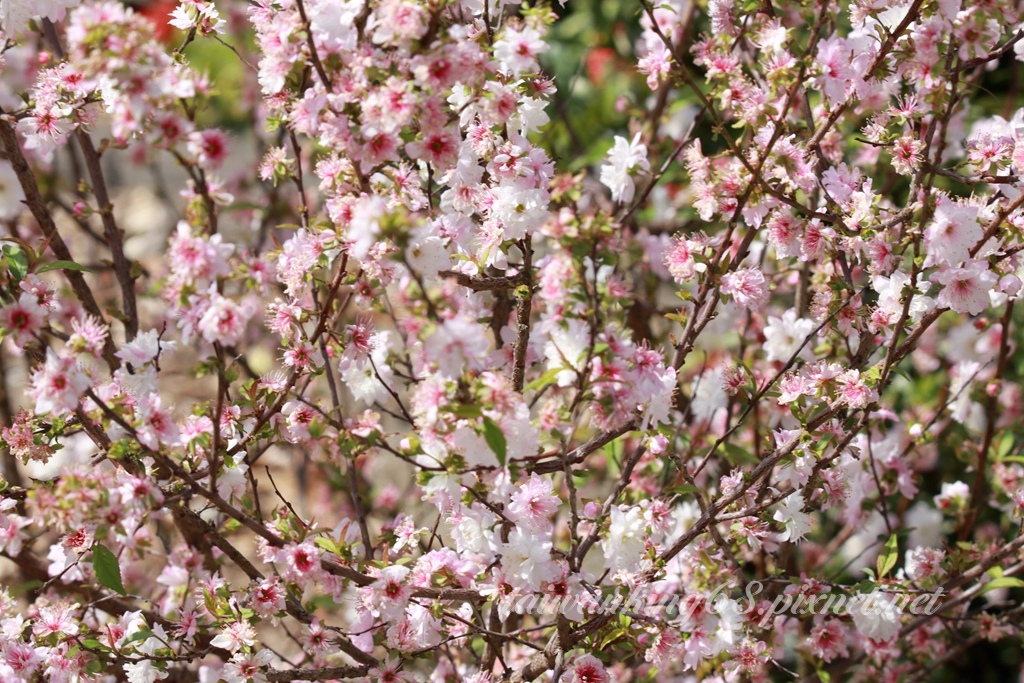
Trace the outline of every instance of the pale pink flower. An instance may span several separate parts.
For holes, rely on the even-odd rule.
[[[244,646],[253,647],[256,642],[256,633],[252,626],[246,621],[233,622],[226,626],[223,631],[214,638],[211,642],[211,646],[226,649],[232,652],[236,652]]]
[[[322,552],[309,541],[290,546],[281,551],[290,574],[294,580],[309,580],[310,577],[314,577],[320,573],[320,565]]]
[[[385,568],[380,571],[377,581],[366,589],[364,596],[371,602],[366,606],[385,620],[393,619],[403,614],[407,603],[412,593],[411,587],[406,582],[410,572],[408,567],[401,565],[395,565]]]
[[[571,683],[609,683],[610,677],[605,668],[602,662],[592,655],[588,654],[584,654],[576,659],[573,664],[571,672],[572,676]]]
[[[436,128],[424,132],[419,140],[408,143],[405,147],[406,152],[412,159],[421,159],[431,164],[435,171],[445,171],[452,167],[458,159],[459,147],[462,140],[457,129],[449,128]]]
[[[69,347],[80,353],[86,353],[98,358],[102,355],[105,342],[108,335],[108,328],[97,317],[90,315],[87,315],[73,319],[71,323],[73,333],[70,337],[68,343]]]
[[[222,131],[215,129],[202,130],[189,133],[188,149],[203,170],[208,171],[219,169],[227,158],[229,149],[226,136]]]
[[[60,602],[45,606],[40,609],[38,617],[33,622],[33,633],[38,637],[44,638],[56,634],[71,636],[78,635],[80,627],[76,620],[75,611],[79,606],[78,604],[71,604],[64,602]]]
[[[141,366],[157,358],[161,352],[173,351],[176,346],[175,342],[160,340],[158,331],[154,329],[140,333],[133,340],[123,345],[115,354],[120,359],[137,367]]]
[[[197,328],[202,337],[211,343],[219,343],[226,346],[232,346],[240,340],[245,330],[245,326],[252,314],[251,308],[214,292],[205,312],[199,320]]]
[[[733,297],[737,304],[749,310],[759,310],[767,304],[769,297],[769,289],[768,284],[762,272],[755,268],[749,268],[727,273],[722,276],[722,292]]]
[[[812,654],[826,662],[830,662],[834,659],[848,656],[848,649],[846,645],[846,630],[839,620],[828,617],[825,621],[815,626],[811,631],[808,642]]]
[[[505,73],[510,73],[517,76],[524,73],[536,71],[538,67],[537,57],[550,48],[541,35],[535,28],[525,27],[521,30],[507,28],[494,45],[494,56]]]
[[[58,356],[53,350],[48,348],[46,360],[32,375],[31,386],[28,393],[35,400],[35,413],[42,415],[47,414],[60,415],[72,411],[78,406],[80,397],[92,386],[91,380],[83,373],[74,360]]]
[[[41,647],[34,647],[29,643],[17,641],[11,641],[6,643],[0,653],[2,659],[18,679],[25,681],[31,680],[33,674],[43,661],[43,655],[47,653],[47,648]]]
[[[905,570],[907,577],[916,582],[942,573],[942,562],[945,558],[945,552],[937,548],[917,547],[906,551],[905,556]]]
[[[921,153],[925,146],[924,142],[909,135],[903,135],[894,142],[891,148],[892,159],[895,170],[902,175],[910,175],[916,171],[920,165],[922,160]]]
[[[961,262],[970,260],[970,249],[980,241],[984,233],[978,222],[978,208],[954,203],[946,197],[941,197],[936,207],[933,219],[925,231],[925,242],[927,250],[926,266],[941,263],[955,266]]]
[[[978,315],[990,305],[990,292],[997,284],[997,276],[990,271],[983,262],[971,261],[960,267],[942,269],[931,276],[931,280],[944,285],[936,300],[938,306],[947,307],[959,313]]]
[[[508,518],[527,529],[542,530],[550,529],[550,517],[556,512],[561,501],[558,497],[553,494],[553,483],[551,479],[546,477],[541,477],[533,473],[528,481],[521,485],[513,495],[508,509]]]
[[[703,272],[705,266],[696,262],[694,256],[702,247],[696,242],[680,236],[673,238],[672,244],[666,251],[664,258],[664,264],[673,278],[678,284],[682,284],[694,278],[697,272]]]
[[[38,297],[26,292],[21,294],[17,302],[7,305],[0,309],[0,329],[8,333],[15,344],[20,347],[33,340],[34,336],[41,331],[47,320],[47,310],[38,304]]]
[[[817,49],[817,60],[820,68],[820,72],[813,82],[833,105],[844,102],[847,89],[851,81],[856,75],[853,65],[853,54],[845,39],[837,36],[833,36],[820,42]]]
[[[867,385],[857,370],[851,369],[840,374],[836,379],[838,386],[837,392],[839,401],[855,409],[862,409],[878,399],[877,391]]]
[[[671,53],[664,45],[653,47],[638,63],[638,70],[647,76],[646,80],[648,87],[652,90],[657,90],[660,84],[667,76],[670,72],[671,68]]]
[[[177,445],[180,440],[179,432],[170,411],[162,406],[162,398],[157,394],[150,394],[139,401],[137,407],[137,416],[140,422],[137,428],[137,433],[140,443],[154,450],[158,449],[160,445],[173,446]]]
[[[196,281],[208,282],[230,273],[230,266],[227,260],[234,251],[234,246],[223,242],[221,235],[217,234],[210,237],[194,236],[190,224],[181,220],[171,238],[168,247],[167,257],[172,277],[189,282]]]

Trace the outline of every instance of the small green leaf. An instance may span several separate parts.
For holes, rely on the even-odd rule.
[[[42,273],[55,270],[72,270],[82,272],[93,272],[91,269],[83,265],[72,261],[62,260],[58,260],[53,262],[42,265],[35,271],[38,273]]]
[[[480,406],[459,404],[452,408],[452,413],[459,418],[474,418],[481,415]]]
[[[340,555],[340,549],[336,543],[331,539],[319,536],[314,539],[314,543],[319,547],[327,552]]]
[[[745,464],[755,464],[759,462],[756,456],[752,453],[732,443],[722,443],[720,447],[724,452],[725,459],[731,464],[737,466]]]
[[[153,631],[146,629],[141,629],[132,635],[130,638],[126,639],[122,645],[127,645],[138,642],[144,642],[154,635]]]
[[[1015,577],[1000,576],[987,583],[981,592],[982,595],[996,589],[1003,588],[1013,588],[1024,587],[1024,581]]]
[[[15,282],[19,282],[24,278],[28,271],[28,260],[24,251],[18,247],[11,245],[4,245],[2,248],[2,256],[6,262],[12,278]]]
[[[554,368],[547,371],[543,374],[526,385],[524,391],[529,391],[538,390],[554,382],[557,376],[563,370],[560,368]]]
[[[670,491],[678,495],[693,495],[699,492],[698,487],[687,483],[683,483],[676,486],[671,487]]]
[[[92,562],[98,581],[104,586],[122,595],[127,595],[123,585],[118,560],[110,550],[101,544],[97,544],[93,548]]]
[[[503,467],[506,465],[507,453],[507,443],[505,435],[497,424],[491,418],[484,416],[484,437],[490,448],[494,451],[499,463]]]
[[[628,631],[620,628],[611,630],[602,640],[599,649],[603,649],[612,643],[621,639],[625,639],[628,635]]]
[[[878,578],[884,577],[891,570],[895,567],[898,557],[898,540],[895,533],[890,536],[877,560]]]

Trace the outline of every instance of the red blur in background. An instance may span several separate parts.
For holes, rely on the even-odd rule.
[[[179,4],[173,0],[156,0],[134,8],[137,12],[148,19],[153,24],[156,38],[164,43],[170,43],[176,29],[169,24],[170,14]]]

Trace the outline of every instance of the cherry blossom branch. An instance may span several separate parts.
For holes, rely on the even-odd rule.
[[[73,133],[83,157],[93,193],[97,200],[99,213],[107,244],[111,252],[113,267],[121,290],[124,313],[123,321],[128,342],[133,340],[138,332],[139,322],[135,291],[135,285],[131,270],[131,265],[125,257],[123,249],[123,234],[116,224],[113,212],[114,208],[109,196],[104,175],[99,156],[88,133],[78,126]],[[59,59],[65,59],[64,51],[53,23],[48,19],[43,19],[43,28],[47,38]]]
[[[980,515],[987,500],[986,489],[986,481],[989,458],[999,416],[997,412],[999,395],[995,392],[988,392],[985,408],[986,423],[984,436],[977,452],[975,478],[971,488],[969,507],[970,512],[966,515],[957,534],[959,541],[965,541]],[[1000,342],[995,377],[997,382],[1005,376],[1010,350],[1010,329],[1014,307],[1014,300],[1006,301],[1001,323]]]
[[[73,263],[74,260],[66,244],[58,231],[54,220],[39,191],[35,175],[31,169],[23,153],[14,128],[9,121],[7,114],[0,112],[0,143],[17,176],[26,198],[25,202],[46,237],[47,242],[57,259]],[[64,269],[64,273],[76,296],[86,311],[100,320],[105,320],[91,290],[80,271],[76,269]],[[113,342],[108,335],[104,343],[103,356],[108,366],[112,371],[120,366],[120,362],[116,357]]]

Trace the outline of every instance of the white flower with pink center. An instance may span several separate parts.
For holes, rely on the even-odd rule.
[[[983,262],[971,261],[960,267],[942,269],[931,276],[932,280],[944,285],[937,298],[937,304],[941,307],[947,307],[959,313],[978,315],[990,305],[990,294],[997,282],[997,276],[989,270]]]
[[[35,413],[40,414],[48,414],[61,415],[74,410],[78,405],[80,399],[92,385],[91,379],[83,373],[74,360],[58,356],[52,349],[48,349],[45,363],[33,372],[29,394],[35,401]]]
[[[210,343],[219,343],[226,346],[232,346],[240,340],[245,330],[246,325],[253,312],[250,307],[223,296],[218,293],[214,293],[205,312],[199,320],[197,328],[202,337]]]
[[[47,320],[47,310],[39,305],[37,297],[27,292],[21,294],[17,302],[7,305],[0,309],[0,329],[10,335],[14,343],[20,347],[32,340],[37,333],[41,331]]]

